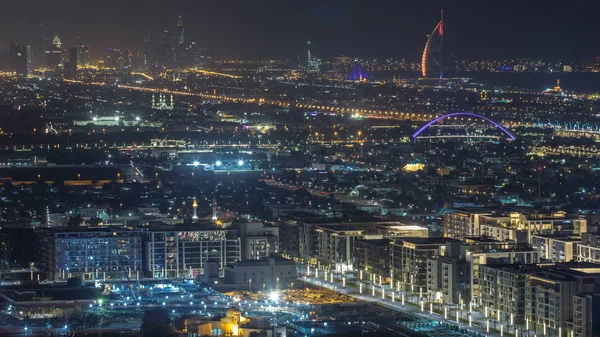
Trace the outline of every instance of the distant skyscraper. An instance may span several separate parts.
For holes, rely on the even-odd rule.
[[[27,72],[28,74],[32,73],[38,66],[37,61],[37,55],[38,57],[37,48],[34,47],[36,46],[28,45],[26,48],[26,52]]]
[[[311,54],[311,49],[310,51],[311,45],[311,41],[307,41],[307,68],[306,66],[307,71],[312,72],[318,72],[320,68],[322,62],[321,59],[314,57],[315,56]]]
[[[177,29],[178,33],[177,42],[179,44],[184,44],[185,40],[185,28],[183,22],[183,20],[181,16],[179,16],[177,24]]]
[[[156,34],[155,28],[154,24],[151,24],[148,35],[144,42],[145,42],[145,51],[144,49],[145,57],[145,63],[146,67],[150,72],[154,72],[158,67],[158,62]]]
[[[167,67],[168,65],[172,64],[173,56],[173,51],[172,40],[168,28],[165,27],[161,34],[160,39],[159,49],[157,54],[158,58],[158,62],[159,66],[163,67]]]
[[[67,62],[65,64],[64,71],[65,75],[69,77],[73,77],[76,76],[77,72],[78,60],[78,49],[77,47],[73,47],[69,49],[69,58]]]
[[[177,66],[181,66],[184,62],[185,49],[185,29],[181,15],[177,22],[177,34],[174,52],[175,52],[174,56],[174,60]]]
[[[443,16],[443,11],[442,11],[440,20],[431,33],[427,37],[426,45],[425,45],[422,56],[421,69],[423,77],[436,77],[443,78],[443,53],[442,53],[444,29]]]
[[[77,49],[77,57],[78,65],[83,66],[81,67],[86,67],[90,66],[91,61],[90,54],[90,46],[88,45],[83,44],[79,43]]]
[[[58,69],[61,65],[62,61],[62,44],[59,36],[55,35],[51,44],[47,46],[45,51],[46,57],[46,67],[54,71]]]
[[[194,44],[192,50],[193,54],[193,66],[200,69],[212,69],[214,65],[214,59],[211,51],[205,47],[198,44]]]
[[[4,46],[0,45],[0,71],[9,69],[8,60],[8,55]]]
[[[9,71],[14,72],[19,76],[27,76],[27,50],[26,46],[22,46],[14,42],[10,44],[9,51]]]

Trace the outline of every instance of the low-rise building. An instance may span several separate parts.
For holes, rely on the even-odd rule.
[[[300,258],[300,227],[297,221],[293,220],[281,221],[279,225],[280,231],[280,249],[281,253],[291,257]]]
[[[535,235],[531,235],[531,241],[532,245],[538,252],[542,261],[565,262],[574,261],[578,259],[578,245],[582,238],[565,235],[541,235],[537,234]]]
[[[353,258],[355,270],[361,271],[367,275],[376,274],[387,280],[390,276],[390,263],[391,259],[390,248],[391,239],[375,239],[369,240],[363,239],[354,241],[354,251]]]
[[[437,258],[429,258],[427,261],[427,292],[429,301],[440,303],[461,305],[468,302],[470,297],[470,265],[466,261],[447,257],[441,257]]]
[[[480,226],[480,231],[481,235],[491,237],[499,241],[514,241],[520,243],[526,243],[528,239],[527,232],[525,229],[520,229],[516,226],[514,226],[507,224],[502,224],[482,223]]]
[[[156,278],[168,278],[193,277],[203,274],[206,262],[214,262],[218,263],[220,271],[227,265],[237,262],[241,259],[241,244],[236,230],[210,229],[202,230],[191,228],[187,230],[176,230],[170,226],[165,228],[151,230],[146,234],[145,251],[145,270],[148,276]]]
[[[574,296],[573,299],[573,311],[572,332],[571,336],[576,337],[597,337],[600,331],[600,293],[582,293]]]
[[[244,336],[243,330],[245,330],[240,326],[248,320],[243,317],[239,311],[232,309],[228,309],[224,317],[217,318],[212,320],[207,318],[187,318],[184,323],[184,331],[181,333],[187,333],[187,336]]]
[[[502,322],[513,322],[513,324],[523,324],[525,321],[525,285],[527,278],[527,270],[521,266],[517,265],[484,265],[480,266],[478,276],[478,281],[480,297],[481,312]]]
[[[324,225],[315,227],[316,239],[317,243],[316,256],[321,263],[329,266],[337,271],[343,272],[347,270],[353,270],[353,260],[352,256],[354,249],[354,244],[355,240],[365,238],[365,231],[354,226],[337,224],[335,225]]]
[[[583,216],[577,215],[571,215],[564,212],[556,212],[548,214],[544,213],[531,213],[529,214],[514,212],[501,216],[493,215],[489,212],[479,209],[454,209],[444,215],[444,236],[459,239],[464,237],[485,235],[504,241],[506,240],[523,241],[523,232],[527,232],[527,242],[531,242],[531,235],[540,234],[546,235],[551,234],[579,235],[587,231],[587,221]]]
[[[531,243],[531,235],[540,234],[555,234],[580,235],[587,232],[587,221],[583,216],[577,215],[570,215],[563,212],[556,212],[551,214],[532,214],[522,215],[520,221],[522,225],[527,229]]]
[[[247,286],[250,291],[261,289],[281,289],[290,287],[297,277],[296,263],[292,260],[286,259],[276,255],[270,256],[255,260],[251,260],[239,261],[230,265],[225,268],[225,279],[227,283]]]
[[[581,241],[577,246],[577,260],[581,262],[587,262],[600,263],[600,234],[592,233],[583,233]]]
[[[463,244],[461,244],[459,250],[455,249],[446,255],[457,257],[468,262],[470,266],[471,280],[470,291],[471,289],[471,297],[469,300],[475,304],[479,304],[479,288],[478,283],[480,266],[488,264],[531,264],[539,262],[539,254],[531,247],[527,244],[518,244],[513,241],[499,241],[489,237],[469,237],[463,239]]]
[[[595,293],[600,291],[600,270],[599,266],[592,267],[551,269],[535,272],[528,275],[525,287],[525,319],[529,320],[530,328],[546,336],[564,336],[570,327],[574,326],[573,315],[577,311],[573,305],[575,296],[581,293]],[[582,323],[578,320],[577,325]],[[583,308],[578,311],[583,312]]]
[[[427,262],[429,258],[434,258],[442,256],[442,248],[446,246],[446,241],[453,241],[452,239],[440,238],[405,238],[392,241],[391,246],[392,260],[391,264],[392,268],[391,272],[393,275],[392,282],[396,282],[395,286],[400,289],[412,291],[425,291],[427,288]]]
[[[490,215],[490,213],[484,210],[476,209],[472,210],[466,209],[454,209],[444,215],[444,229],[443,236],[450,238],[460,239],[464,237],[475,236],[481,235],[480,230],[480,221],[482,216],[486,215]]]
[[[235,222],[233,226],[238,229],[241,245],[241,256],[242,260],[257,259],[268,256],[275,253],[279,253],[279,227],[269,226],[259,222]]]
[[[96,228],[88,230],[66,231],[57,232],[52,234],[51,240],[44,241],[51,246],[44,251],[52,256],[44,259],[49,262],[47,268],[52,274],[50,278],[56,280],[63,280],[73,276],[79,276],[85,279],[124,279],[128,278],[135,279],[143,276],[142,253],[142,235],[137,231],[121,229],[101,229]]]

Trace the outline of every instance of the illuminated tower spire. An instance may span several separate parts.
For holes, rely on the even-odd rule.
[[[193,206],[193,219],[196,220],[198,219],[197,212],[198,205],[196,196],[194,196],[193,199],[192,208]]]
[[[444,24],[443,11],[441,11],[441,16],[440,20],[431,33],[427,36],[427,40],[423,51],[421,64],[422,77],[436,77],[443,78],[443,53],[442,53],[444,29]]]
[[[177,22],[177,33],[174,54],[174,58],[175,62],[179,65],[184,62],[183,61],[184,57],[183,56],[185,48],[184,44],[185,40],[185,28],[183,23],[183,19],[180,15]]]
[[[439,32],[439,78],[442,79],[443,77],[444,68],[443,59],[443,47],[444,27],[444,14],[442,9],[440,15],[440,24],[438,34]]]
[[[185,28],[183,24],[183,20],[181,16],[180,15],[177,22],[178,36],[178,44],[183,44],[185,41],[184,37],[185,35]]]
[[[52,44],[56,47],[60,49],[62,46],[62,44],[60,38],[58,34],[56,34],[53,39],[53,40]]]

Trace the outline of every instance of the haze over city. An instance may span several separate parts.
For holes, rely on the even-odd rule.
[[[23,2],[8,0],[6,6],[11,9],[0,12],[0,39],[5,45],[11,39],[24,43],[39,43],[43,37],[58,33],[67,44],[77,44],[79,39],[93,46],[93,54],[98,57],[105,48],[141,47],[152,25],[159,30],[171,28],[179,16],[183,16],[189,37],[214,50],[220,57],[248,59],[289,58],[299,54],[305,40],[313,40],[321,54],[328,57],[342,54],[362,57],[397,58],[418,57],[424,33],[435,21],[435,17],[441,8],[446,11],[446,25],[453,34],[448,36],[449,53],[465,59],[482,58],[537,57],[570,59],[595,57],[600,53],[597,45],[591,42],[600,33],[595,21],[595,14],[600,8],[596,2],[575,2],[563,7],[543,1],[505,1],[501,2],[461,1],[454,3],[443,1],[404,2],[394,1],[236,1],[201,1],[183,0],[170,3],[158,0],[142,1],[90,1],[62,0],[52,1],[34,0]]]

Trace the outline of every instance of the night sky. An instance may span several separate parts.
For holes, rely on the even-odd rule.
[[[91,45],[94,55],[98,56],[108,47],[141,47],[152,23],[160,30],[167,24],[174,33],[177,17],[182,14],[186,28],[186,38],[199,42],[211,49],[218,58],[291,58],[304,55],[306,39],[313,41],[313,51],[317,56],[326,57],[344,55],[363,57],[404,58],[417,61],[426,37],[439,18],[439,9],[445,9],[445,52],[463,59],[519,57],[542,57],[546,59],[582,59],[600,56],[600,25],[596,21],[600,11],[600,1],[547,1],[529,0],[509,1],[487,0],[448,0],[444,1],[402,0],[199,0],[3,0],[0,15],[0,42],[6,47],[11,39],[19,43],[40,44],[43,35],[60,34],[64,47],[74,46],[80,36],[82,42]]]

